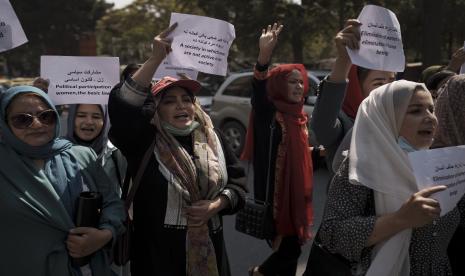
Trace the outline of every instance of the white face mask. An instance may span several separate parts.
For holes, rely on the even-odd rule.
[[[411,152],[413,152],[419,150],[415,148],[404,138],[405,137],[399,136],[398,140],[398,144],[402,150],[403,150],[408,153]]]

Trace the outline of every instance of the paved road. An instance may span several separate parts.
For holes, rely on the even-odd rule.
[[[224,228],[226,244],[231,268],[232,276],[246,276],[249,267],[260,264],[271,253],[271,249],[268,246],[265,241],[259,240],[238,232],[234,230],[234,224],[235,216],[224,216]],[[316,229],[320,223],[326,197],[326,189],[328,181],[328,171],[319,169],[321,170],[315,172],[314,179],[314,194],[313,198],[315,217],[315,224],[314,228]],[[308,258],[309,251],[311,244],[309,243],[303,247],[303,252],[299,260],[299,265],[297,275],[301,276],[305,268],[306,262]],[[249,187],[252,187],[251,178],[249,180]]]

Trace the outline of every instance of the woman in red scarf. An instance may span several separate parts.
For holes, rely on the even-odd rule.
[[[304,98],[308,91],[308,78],[304,66],[300,64],[288,64],[277,66],[268,72],[268,65],[279,34],[283,26],[278,26],[275,22],[273,26],[269,25],[267,29],[263,29],[259,42],[260,52],[254,75],[252,102],[253,110],[251,114],[246,143],[242,158],[254,161],[254,188],[255,198],[262,200],[267,198],[272,207],[274,232],[273,245],[273,253],[262,265],[249,269],[249,275],[295,275],[297,265],[297,261],[301,251],[300,246],[311,238],[310,230],[313,222],[312,195],[313,167],[308,136],[308,116],[303,110]]]

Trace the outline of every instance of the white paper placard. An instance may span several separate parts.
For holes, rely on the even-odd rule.
[[[41,56],[41,77],[50,81],[48,93],[55,105],[84,103],[87,104],[107,104],[110,91],[119,81],[119,57],[96,57],[64,56]]]
[[[165,59],[160,65],[155,73],[153,77],[154,80],[159,80],[164,77],[168,76],[176,78],[180,78],[180,74],[184,74],[189,78],[195,80],[196,80],[198,75],[198,71],[188,68],[184,68],[176,66],[169,64],[167,60]]]
[[[370,69],[394,72],[403,72],[405,68],[405,57],[403,48],[400,25],[394,13],[387,9],[373,5],[367,5],[362,10],[358,18],[361,23],[360,30],[361,39],[360,40],[360,48],[356,50],[352,50],[347,47],[348,53],[353,64]]]
[[[465,74],[465,63],[463,64],[462,65],[460,70],[460,74]],[[464,43],[464,52],[465,50],[465,41]]]
[[[446,190],[433,194],[430,198],[435,198],[440,203],[441,211],[441,216],[452,210],[465,193],[465,146],[458,146],[454,147],[450,147],[427,150],[416,151],[408,154],[409,159],[411,163],[419,190],[430,187],[440,185],[444,185],[448,187]]]
[[[170,35],[173,41],[171,46],[173,50],[167,57],[168,64],[184,68],[191,68],[201,72],[212,74],[225,76],[227,72],[227,60],[230,47],[235,37],[235,30],[233,25],[224,21],[207,17],[194,15],[175,13],[171,13],[170,25],[178,23],[177,27]]]
[[[17,17],[13,8],[8,0],[0,0],[0,52],[3,52],[21,45],[27,42],[28,40],[22,28],[19,20]]]

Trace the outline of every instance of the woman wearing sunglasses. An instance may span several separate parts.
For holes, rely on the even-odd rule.
[[[3,136],[0,145],[0,214],[3,226],[0,230],[0,242],[2,246],[0,257],[3,263],[0,267],[0,275],[112,275],[107,258],[101,248],[110,243],[115,236],[123,231],[122,222],[124,215],[123,205],[106,175],[101,173],[101,168],[96,161],[95,153],[86,147],[74,146],[68,140],[57,138],[60,130],[57,111],[47,95],[40,89],[29,86],[19,86],[8,89],[0,98],[0,128]],[[76,212],[76,201],[82,191],[96,191],[101,193],[103,201],[98,228],[86,227],[75,227],[74,220]],[[90,263],[81,267],[74,265],[72,259],[91,255]]]

